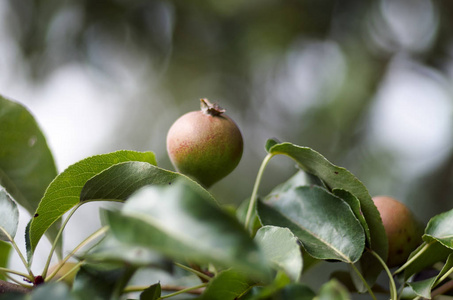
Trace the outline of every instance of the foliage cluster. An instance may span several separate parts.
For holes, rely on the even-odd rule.
[[[250,197],[236,209],[222,205],[203,187],[184,175],[158,167],[153,152],[119,151],[85,158],[58,174],[44,136],[30,113],[22,105],[0,97],[0,240],[0,285],[5,292],[0,299],[171,299],[350,299],[355,293],[368,293],[374,300],[381,295],[395,300],[401,298],[419,299],[447,293],[452,281],[448,278],[453,270],[452,210],[433,217],[424,229],[423,242],[402,266],[392,272],[386,264],[388,249],[387,237],[377,209],[365,186],[348,170],[334,165],[319,153],[309,148],[270,139],[265,146],[266,155],[260,168]],[[71,217],[79,207],[93,201],[125,202],[117,209],[100,209],[101,226],[65,256],[62,250],[62,233]],[[262,176],[270,160],[277,155],[287,156],[295,162],[297,169],[294,176],[274,188],[269,195],[261,197],[258,192]],[[316,264],[338,262],[348,268],[331,273],[331,278],[317,291],[302,280]],[[53,245],[41,274],[34,274],[31,267],[36,248],[45,234]],[[29,211],[32,217],[26,229],[26,254],[22,254],[15,241],[19,217],[18,204]],[[27,269],[25,273],[8,269],[8,258],[12,250],[16,251]],[[375,283],[380,273],[388,275],[388,286],[381,286]],[[75,261],[65,274],[58,273],[70,260]],[[58,258],[57,267],[49,269],[54,253]],[[75,278],[65,283],[65,275],[72,275],[77,270]]]

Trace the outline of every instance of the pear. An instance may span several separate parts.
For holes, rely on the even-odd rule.
[[[387,264],[390,268],[398,266],[404,263],[407,259],[412,251],[421,243],[422,227],[420,223],[406,205],[391,197],[387,196],[376,196],[372,198],[379,212],[387,235],[389,247]]]
[[[243,140],[241,132],[235,122],[225,114],[225,110],[215,104],[211,104],[207,99],[201,99],[201,110],[189,112],[178,118],[170,128],[167,135],[167,152],[172,163],[178,172],[182,173],[194,179],[207,189],[209,187],[232,172],[239,163],[243,152]]]

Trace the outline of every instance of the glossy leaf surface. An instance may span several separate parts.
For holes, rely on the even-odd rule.
[[[339,260],[350,263],[357,261],[361,256],[365,245],[365,235],[362,226],[355,216],[348,204],[341,199],[328,192],[324,189],[316,186],[308,187],[303,186],[281,194],[279,198],[275,198],[271,201],[262,202],[258,202],[258,214],[263,225],[271,225],[288,228],[298,237],[309,254],[318,259],[332,259]]]
[[[443,261],[453,252],[452,249],[446,247],[442,244],[435,240],[428,243],[429,244],[424,243],[411,253],[408,259],[410,259],[416,255],[417,255],[417,259],[404,270],[404,279],[407,279],[413,275],[433,265],[438,262]]]
[[[432,218],[428,223],[423,238],[425,241],[429,241],[436,240],[442,244],[446,247],[453,249],[453,209],[446,212],[440,214]]]
[[[257,232],[255,236],[255,240],[261,247],[266,258],[279,270],[283,271],[290,277],[293,282],[297,282],[299,280],[302,270],[303,265],[302,256],[298,240],[289,229],[273,226],[262,226]]]
[[[80,201],[107,200],[126,200],[129,196],[142,187],[149,185],[170,185],[179,178],[185,179],[187,183],[207,196],[211,198],[211,195],[197,183],[186,176],[180,173],[169,171],[158,167],[147,162],[135,161],[129,161],[127,162],[119,163],[108,168],[98,174],[87,181],[82,190],[80,196]]]
[[[370,230],[370,238],[369,243],[371,248],[375,251],[386,261],[387,255],[388,247],[386,234],[378,211],[372,200],[366,187],[352,174],[344,168],[336,166],[330,162],[323,156],[317,152],[307,147],[302,147],[289,143],[280,143],[268,148],[268,152],[274,155],[285,155],[291,158],[297,162],[301,169],[320,178],[326,185],[330,189],[342,189],[347,191],[354,195],[360,202],[361,210]]]
[[[429,299],[431,299],[431,292],[434,285],[437,281],[453,267],[453,255],[450,254],[446,262],[441,270],[436,276],[427,279],[421,280],[423,281],[409,282],[408,284],[417,295],[424,298]]]
[[[155,164],[155,158],[153,153],[147,152],[123,151],[125,150],[111,153],[93,156],[82,160],[70,166],[55,178],[49,186],[37,209],[31,222],[29,235],[30,239],[30,251],[33,252],[45,231],[66,212],[75,206],[80,202],[80,195],[83,187],[89,179],[115,164],[128,161],[140,161]]]
[[[356,217],[360,222],[362,226],[363,227],[367,238],[370,239],[370,231],[365,219],[362,213],[360,205],[360,201],[354,195],[347,191],[343,189],[334,189],[332,192],[333,194],[342,199],[347,203],[348,203],[354,213]]]
[[[294,189],[300,186],[306,186],[317,185],[323,187],[325,187],[323,183],[320,179],[313,175],[302,171],[298,171],[291,177],[286,181],[273,188],[271,192],[267,195],[265,199],[269,200],[274,197],[279,197],[279,195],[288,191],[289,190]]]

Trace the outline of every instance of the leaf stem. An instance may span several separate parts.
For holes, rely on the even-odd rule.
[[[262,163],[258,172],[257,176],[252,193],[249,204],[245,221],[245,228],[248,229],[249,224],[251,220],[252,213],[255,207],[257,199],[257,195],[260,183],[265,169],[267,165],[270,160],[274,155],[275,154],[268,153],[266,157],[264,159]]]
[[[28,274],[13,270],[6,268],[4,268],[0,267],[0,272],[4,273],[5,274],[9,273],[17,275],[25,278],[31,281],[33,281],[34,276]]]
[[[17,284],[18,285],[22,286],[26,288],[32,288],[33,286],[19,281],[19,280],[15,278],[8,273],[3,274],[7,277],[7,279]],[[28,279],[27,279],[28,281],[30,280]]]
[[[70,258],[79,250],[87,244],[98,237],[103,234],[108,230],[108,226],[104,226],[97,230],[89,236],[84,240],[76,247],[61,261],[60,260],[58,267],[48,276],[46,277],[42,276],[44,277],[46,281],[51,280],[63,266],[66,261]],[[81,264],[80,262],[78,265],[77,263],[77,268]],[[68,273],[72,272],[74,270],[70,270]]]
[[[83,203],[78,203],[70,212],[66,218],[58,232],[56,237],[53,243],[46,262],[43,272],[41,276],[45,279],[46,277],[51,260],[59,239],[61,238],[63,231],[67,224],[69,220],[75,212]]]
[[[450,275],[453,271],[453,268],[450,268],[442,277],[437,280],[436,281],[433,286],[437,286],[438,285],[450,276]]]
[[[408,260],[399,268],[393,273],[395,275],[399,273],[405,269],[413,262],[425,252],[433,243],[433,242],[428,243],[424,242],[425,245],[412,257]]]
[[[181,268],[198,276],[199,277],[208,281],[210,281],[212,278],[209,276],[190,267],[184,265],[176,262],[174,262],[175,265]]]
[[[374,251],[370,249],[367,249],[380,263],[386,272],[389,278],[390,284],[390,299],[393,300],[397,300],[397,292],[396,285],[391,272],[386,264],[378,254]]]
[[[209,283],[205,283],[195,286],[183,289],[180,290],[170,294],[159,297],[158,299],[164,299],[179,295],[184,293],[188,293],[198,289],[206,287],[208,284]]]
[[[34,278],[34,275],[30,267],[30,266],[20,250],[14,240],[8,232],[1,227],[0,228],[0,229],[7,238],[12,245],[16,252],[19,256],[22,262],[27,270],[28,273],[31,278]]]
[[[355,263],[351,263],[350,265],[351,267],[355,272],[358,276],[361,281],[362,281],[368,292],[369,293],[373,300],[377,300],[376,297],[365,279],[363,276],[354,264]]]

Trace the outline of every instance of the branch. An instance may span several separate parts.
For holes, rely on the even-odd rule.
[[[445,293],[453,288],[453,280],[447,282],[446,283],[434,290],[433,290],[431,294],[433,299],[436,296],[441,295]]]
[[[161,290],[171,292],[179,292],[184,290],[184,293],[197,295],[201,295],[204,291],[204,287],[206,286],[206,283],[202,284],[201,284],[199,288],[197,287],[191,287],[171,285],[163,285],[161,286]],[[124,289],[123,293],[137,292],[141,292],[150,286],[146,285],[148,286],[129,286]]]
[[[27,288],[14,283],[8,282],[1,280],[0,281],[0,295],[3,294],[12,292],[26,294],[24,293],[28,293],[31,290]]]

